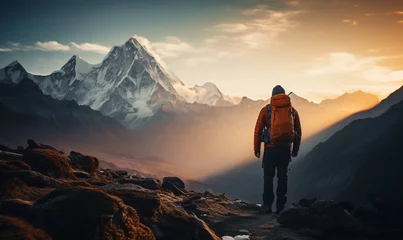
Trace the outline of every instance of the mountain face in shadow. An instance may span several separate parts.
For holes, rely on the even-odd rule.
[[[204,183],[208,185],[214,190],[221,192],[225,192],[231,196],[247,200],[253,202],[260,202],[263,189],[263,171],[261,167],[261,159],[235,166],[226,171],[214,175],[204,180]],[[371,117],[378,116],[387,110],[391,106],[399,101],[403,100],[402,88],[400,88],[376,106],[368,110],[354,114],[323,130],[318,132],[311,137],[303,139],[300,150],[299,157],[293,160],[290,166],[291,172],[290,170],[289,176],[293,177],[295,171],[298,171],[298,167],[305,165],[305,160],[303,157],[312,150],[312,148],[321,142],[326,140],[335,133],[356,119],[361,119]],[[315,117],[314,113],[318,110],[312,109],[313,112],[299,110],[297,101],[294,105],[295,105],[301,116],[303,134],[308,124],[313,122],[321,127],[320,119],[326,119],[327,113],[324,113],[325,116]],[[291,185],[294,183],[290,183],[290,189],[296,189]],[[298,102],[302,101],[297,99]],[[293,98],[293,104],[295,101]]]
[[[379,104],[367,110],[361,111],[351,115],[346,118],[339,121],[315,135],[308,139],[304,144],[307,147],[304,149],[312,149],[317,144],[325,141],[331,137],[334,133],[340,130],[347,125],[355,120],[367,118],[376,117],[383,113],[392,106],[397,103],[403,100],[403,86],[392,93],[386,98],[382,100]],[[305,151],[301,153],[304,155],[309,152]]]
[[[43,94],[37,85],[29,79],[26,78],[18,84],[0,84],[0,98],[2,123],[1,126],[3,143],[15,145],[25,142],[27,138],[35,137],[42,140],[56,144],[63,144],[63,146],[79,146],[84,143],[90,150],[92,147],[103,148],[113,151],[112,147],[108,145],[117,140],[123,146],[127,137],[125,128],[114,120],[99,113],[86,106],[79,106],[75,101],[63,100],[56,100],[48,96]]]
[[[401,148],[403,129],[403,101],[392,106],[383,114],[374,118],[368,118],[354,121],[335,134],[325,142],[318,145],[303,159],[295,164],[290,175],[290,198],[294,200],[300,197],[307,197],[330,198],[338,200],[348,200],[356,203],[363,202],[368,194],[385,196],[389,198],[403,198],[403,178],[401,172],[403,165],[403,156],[401,156]]]

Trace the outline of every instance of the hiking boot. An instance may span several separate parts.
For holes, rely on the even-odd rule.
[[[271,214],[272,212],[272,206],[268,205],[263,205],[260,210],[260,213],[265,214]]]

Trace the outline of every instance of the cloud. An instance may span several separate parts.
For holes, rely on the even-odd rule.
[[[342,52],[340,53],[333,53],[329,54],[327,63],[316,66],[308,70],[307,73],[314,76],[328,75],[344,73],[344,74],[348,73],[366,80],[372,82],[378,82],[382,83],[387,82],[399,82],[403,81],[403,70],[393,70],[383,66],[378,65],[380,61],[389,58],[395,58],[395,56],[389,57],[365,57],[357,56],[353,54],[349,53]]]
[[[149,53],[153,55],[156,60],[163,68],[168,69],[166,62],[164,61],[162,56],[158,53],[151,42],[146,38],[142,36],[135,35],[134,37],[146,48]]]
[[[12,50],[13,49],[7,48],[0,48],[0,52],[11,52]]]
[[[216,59],[212,57],[193,57],[185,59],[186,64],[189,66],[196,66],[200,64],[201,63],[212,63],[216,61]]]
[[[403,20],[398,20],[397,23],[399,24],[403,24]]]
[[[299,6],[300,5],[300,1],[294,0],[293,1],[289,1],[288,0],[287,5],[292,6]]]
[[[69,51],[70,49],[70,47],[66,45],[61,44],[55,41],[41,42],[40,43],[39,41],[35,43],[35,46],[39,49],[37,50],[48,51]]]
[[[355,20],[351,20],[347,19],[342,21],[344,23],[350,24],[356,26],[354,25],[358,25],[358,22]]]
[[[184,41],[178,37],[173,36],[169,36],[167,37],[166,37],[164,41],[163,41],[152,43],[152,46],[156,51],[160,55],[165,58],[173,57],[177,57],[185,53],[196,53],[201,51],[190,44]]]
[[[85,43],[79,44],[71,41],[69,45],[65,45],[60,43],[56,41],[51,41],[41,42],[39,41],[32,45],[24,45],[20,43],[14,42],[8,42],[9,47],[1,48],[3,52],[8,51],[8,52],[13,51],[71,51],[75,50],[80,51],[84,51],[105,54],[109,52],[109,47],[103,46],[98,44],[90,43]]]
[[[98,53],[105,54],[109,52],[110,48],[108,47],[97,44],[91,43],[86,43],[78,44],[74,42],[69,43],[75,48],[81,51],[93,52]]]
[[[394,13],[398,15],[403,15],[403,11],[395,11]]]
[[[253,8],[243,10],[241,14],[245,16],[246,20],[242,22],[228,23],[221,23],[214,26],[213,29],[222,35],[229,34],[230,38],[226,39],[226,44],[235,48],[241,47],[246,45],[248,48],[255,49],[261,47],[270,45],[277,42],[277,39],[280,34],[288,31],[292,28],[296,27],[299,23],[292,19],[303,11],[282,11],[272,10],[267,7],[267,5],[261,4]],[[292,1],[293,3],[295,6],[297,1]]]
[[[219,24],[214,27],[214,29],[220,31],[228,33],[241,33],[247,31],[249,28],[250,27],[245,24],[241,23],[236,23],[232,24]]]

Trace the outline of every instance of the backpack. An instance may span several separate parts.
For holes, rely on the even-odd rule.
[[[285,94],[279,94],[271,97],[271,103],[267,105],[268,111],[268,126],[264,128],[261,138],[262,142],[267,143],[274,144],[292,144],[296,136],[294,129],[295,112],[291,104],[291,101],[289,96]]]

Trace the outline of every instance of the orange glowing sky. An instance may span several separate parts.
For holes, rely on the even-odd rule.
[[[102,1],[95,5],[90,1],[73,4],[55,17],[49,6],[57,5],[57,1],[27,2],[20,6],[14,1],[5,4],[0,12],[6,19],[1,20],[2,34],[0,41],[0,68],[17,59],[32,73],[47,74],[60,67],[75,53],[93,64],[101,61],[112,46],[121,44],[134,34],[148,39],[162,61],[187,85],[201,84],[212,81],[226,94],[234,96],[247,96],[254,99],[269,98],[273,85],[281,84],[288,90],[316,102],[326,98],[332,98],[347,92],[362,90],[384,97],[403,84],[403,1],[399,0],[258,0],[187,1],[183,0],[139,2],[126,0]],[[13,10],[24,13],[29,18],[30,22],[14,19]],[[104,19],[105,13],[112,17]]]

